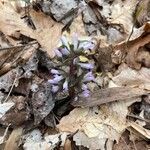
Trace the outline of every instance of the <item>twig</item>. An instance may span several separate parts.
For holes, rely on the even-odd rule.
[[[135,114],[129,114],[126,116],[130,117],[134,117],[133,118],[141,120],[147,122],[145,123],[150,123],[150,120],[142,118],[142,117],[134,115]]]
[[[133,33],[134,28],[136,23],[136,19],[134,19],[133,22],[133,24],[131,32],[126,42],[126,46],[125,49],[126,51],[128,47],[128,43]],[[136,9],[139,5],[140,1],[138,1],[136,5],[135,9],[136,11]]]
[[[6,98],[3,102],[3,103],[7,101],[10,95],[15,84],[17,80],[17,74],[12,85],[8,94]]]
[[[126,146],[127,150],[131,150],[130,149],[124,138],[121,136],[120,138],[122,139]]]
[[[17,46],[13,46],[2,48],[0,48],[0,51],[8,50],[16,48],[21,48],[27,45],[19,45]]]
[[[136,21],[134,21],[134,24],[133,24],[131,32],[127,40],[126,45],[127,45],[133,33],[133,32],[135,25]]]
[[[0,51],[12,49],[17,48],[21,48],[29,45],[33,45],[33,44],[37,43],[37,41],[33,41],[27,44],[15,46],[6,47],[4,48],[0,48]]]
[[[137,150],[137,148],[135,144],[135,141],[134,140],[132,141],[134,146],[135,150]]]

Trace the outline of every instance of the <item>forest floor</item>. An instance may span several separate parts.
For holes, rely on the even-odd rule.
[[[144,0],[65,0],[0,0],[0,150],[101,150],[150,150],[150,0]]]

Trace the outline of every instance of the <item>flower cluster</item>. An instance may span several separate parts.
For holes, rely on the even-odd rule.
[[[72,41],[71,43],[67,40],[65,36],[61,36],[61,41],[62,45],[55,50],[56,57],[57,63],[57,67],[51,69],[50,72],[52,74],[53,78],[47,81],[52,84],[51,85],[51,89],[53,93],[56,93],[60,91],[68,92],[69,94],[73,91],[74,94],[78,94],[81,93],[84,97],[88,97],[90,93],[90,91],[87,85],[88,82],[95,82],[95,78],[93,74],[94,64],[89,62],[90,61],[86,52],[90,52],[94,49],[95,45],[92,41],[83,40],[85,41],[83,41],[79,40],[77,34],[76,34],[72,37]],[[80,56],[82,56],[88,60],[88,61],[83,62],[80,60]]]

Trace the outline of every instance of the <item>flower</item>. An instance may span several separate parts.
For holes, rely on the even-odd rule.
[[[54,51],[57,57],[62,57],[62,53],[57,49],[54,50]]]
[[[62,76],[58,76],[60,75],[55,74],[53,79],[48,80],[49,83],[54,84],[58,84],[58,82],[62,80],[64,77]]]
[[[59,90],[59,86],[52,85],[52,87],[51,91],[54,93],[55,93]]]
[[[72,38],[72,42],[74,47],[74,51],[77,51],[78,47],[78,42],[79,44],[78,40],[78,36],[75,32]]]
[[[89,97],[90,93],[90,91],[89,90],[85,90],[82,92],[82,96],[85,97]]]
[[[55,69],[51,69],[50,73],[51,72],[53,74],[62,74],[57,70]]]
[[[62,44],[68,48],[69,49],[70,48],[69,45],[68,41],[65,36],[62,36],[61,39]]]
[[[93,69],[94,67],[94,65],[89,63],[78,63],[78,66],[79,64],[82,68],[89,69]]]
[[[68,81],[66,79],[63,85],[63,90],[66,91],[68,90]]]
[[[88,89],[87,85],[83,83],[82,86],[82,90],[87,90]]]
[[[94,68],[94,63],[89,63],[92,61],[88,60],[93,57],[86,58],[87,54],[87,52],[94,49],[94,45],[96,45],[90,40],[91,41],[86,40],[82,41],[78,39],[78,35],[75,32],[72,38],[72,43],[69,43],[69,40],[64,36],[61,37],[61,44],[55,51],[57,57],[54,59],[54,63],[58,63],[57,64],[56,66],[55,64],[53,70],[51,67],[50,72],[53,76],[53,78],[47,81],[51,84],[51,90],[53,93],[60,92],[66,92],[72,96],[71,93],[76,94],[82,92],[81,96],[87,97],[90,95],[90,91],[87,84],[89,82],[96,82],[93,74],[92,71]],[[75,96],[77,95],[73,95],[73,97]],[[79,78],[74,78],[77,77]]]
[[[61,53],[64,55],[69,55],[70,53],[66,47],[62,49],[61,48]]]
[[[89,72],[84,76],[83,81],[84,82],[95,81],[95,77],[93,76],[92,72]]]
[[[94,48],[94,44],[90,41],[91,42],[88,41],[86,41],[79,44],[79,49],[83,48],[84,50],[88,50],[88,49],[92,50]]]

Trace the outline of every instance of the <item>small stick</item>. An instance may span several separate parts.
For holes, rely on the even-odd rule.
[[[15,84],[17,80],[17,76],[16,76],[12,85],[8,94],[6,98],[3,102],[4,103],[5,101],[6,103],[10,95]]]

